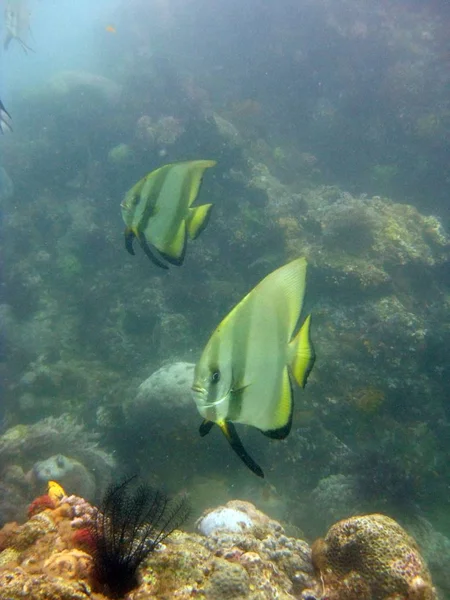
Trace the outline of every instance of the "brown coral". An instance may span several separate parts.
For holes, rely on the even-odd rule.
[[[324,596],[329,600],[394,600],[436,600],[436,594],[432,584],[430,574],[415,542],[395,521],[384,515],[374,514],[373,515],[354,517],[341,521],[331,527],[325,538],[316,542],[312,550],[313,561],[322,579]]]

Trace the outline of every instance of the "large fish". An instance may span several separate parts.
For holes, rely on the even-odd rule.
[[[10,129],[8,130],[12,131],[12,127],[10,123],[11,118],[8,112],[4,106],[1,100],[0,101],[0,133],[4,133],[5,129]]]
[[[250,469],[259,476],[264,477],[263,471],[245,450],[233,426],[233,422],[254,426],[271,438],[283,439],[289,434],[292,422],[293,404],[292,378],[303,388],[314,363],[315,356],[310,337],[311,315],[307,316],[298,332],[295,333],[302,309],[305,287],[307,264],[305,258],[299,258],[278,269],[267,276],[235,306],[215,330],[208,342],[195,369],[193,389],[196,406],[204,420],[200,428],[200,435],[207,435],[214,423],[219,425],[233,449]]]
[[[4,15],[5,26],[4,49],[7,50],[10,43],[13,39],[17,41],[25,53],[27,53],[32,50],[25,41],[30,32],[30,12],[26,0],[6,0],[5,4]]]
[[[214,166],[217,162],[210,160],[196,160],[169,164],[150,173],[136,184],[126,195],[121,205],[123,218],[126,225],[125,234],[125,247],[130,254],[134,255],[133,240],[137,239],[147,256],[158,266],[167,269],[166,261],[175,265],[181,265],[185,256],[187,237],[195,239],[206,226],[212,205],[206,204],[191,208],[198,194],[204,172],[208,168]]]

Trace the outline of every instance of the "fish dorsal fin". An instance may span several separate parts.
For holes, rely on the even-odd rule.
[[[308,315],[299,331],[289,345],[289,364],[292,373],[299,386],[304,387],[306,383],[308,376],[312,369],[315,359],[315,351],[310,337],[311,315]]]
[[[267,276],[255,289],[256,291],[261,285],[261,291],[266,290],[268,294],[282,295],[284,305],[285,317],[289,325],[289,329],[292,335],[298,321],[301,313],[305,291],[307,263],[305,258],[298,258],[283,266]]]
[[[196,160],[192,161],[188,161],[184,164],[188,167],[189,175],[185,184],[188,186],[188,201],[187,206],[191,206],[198,194],[199,190],[205,170],[214,166],[217,164],[215,160]]]
[[[205,228],[208,225],[212,204],[205,204],[199,206],[195,208],[189,208],[188,216],[186,220],[187,228],[189,236],[192,240],[196,239]]]

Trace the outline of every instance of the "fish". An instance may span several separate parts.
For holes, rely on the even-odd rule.
[[[116,29],[115,27],[111,25],[107,25],[105,28],[105,32],[106,31],[110,33],[116,33]]]
[[[26,54],[33,51],[31,47],[24,40],[31,30],[30,27],[30,12],[28,8],[26,0],[6,0],[4,12],[5,33],[4,42],[4,49],[7,50],[12,40],[16,40]]]
[[[232,448],[250,470],[260,477],[264,477],[263,470],[246,451],[234,427],[234,423],[253,426],[270,438],[283,439],[290,433],[293,413],[293,381],[303,388],[314,365],[315,353],[310,334],[311,314],[307,316],[296,333],[302,310],[306,283],[307,262],[305,258],[298,258],[270,273],[238,303],[216,328],[206,345],[195,367],[192,389],[194,401],[203,420],[199,430],[202,437],[210,431],[215,423],[219,426]]]
[[[10,121],[11,121],[11,117],[10,115],[3,104],[1,100],[0,101],[0,133],[4,133],[5,129],[10,129],[8,130],[12,131],[12,127]]]
[[[64,497],[66,496],[66,493],[62,486],[55,481],[51,480],[48,483],[48,487],[47,494],[51,500],[55,505]]]
[[[168,269],[167,263],[178,266],[183,263],[186,250],[187,238],[196,239],[207,225],[213,204],[205,204],[195,207],[191,206],[197,197],[205,170],[216,165],[215,160],[193,160],[165,165],[149,173],[128,191],[121,204],[122,216],[126,226],[124,234],[125,240],[125,247],[129,254],[134,255],[133,241],[136,238],[147,257],[155,264],[164,269]]]

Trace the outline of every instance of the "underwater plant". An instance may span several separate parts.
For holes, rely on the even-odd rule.
[[[123,482],[109,487],[105,494],[101,508],[91,526],[91,531],[95,548],[94,555],[94,576],[97,582],[105,588],[110,596],[117,598],[122,597],[139,584],[137,571],[144,559],[187,518],[190,509],[186,495],[170,501],[164,493],[142,483],[134,491],[130,490],[130,484],[136,477],[132,477]]]

